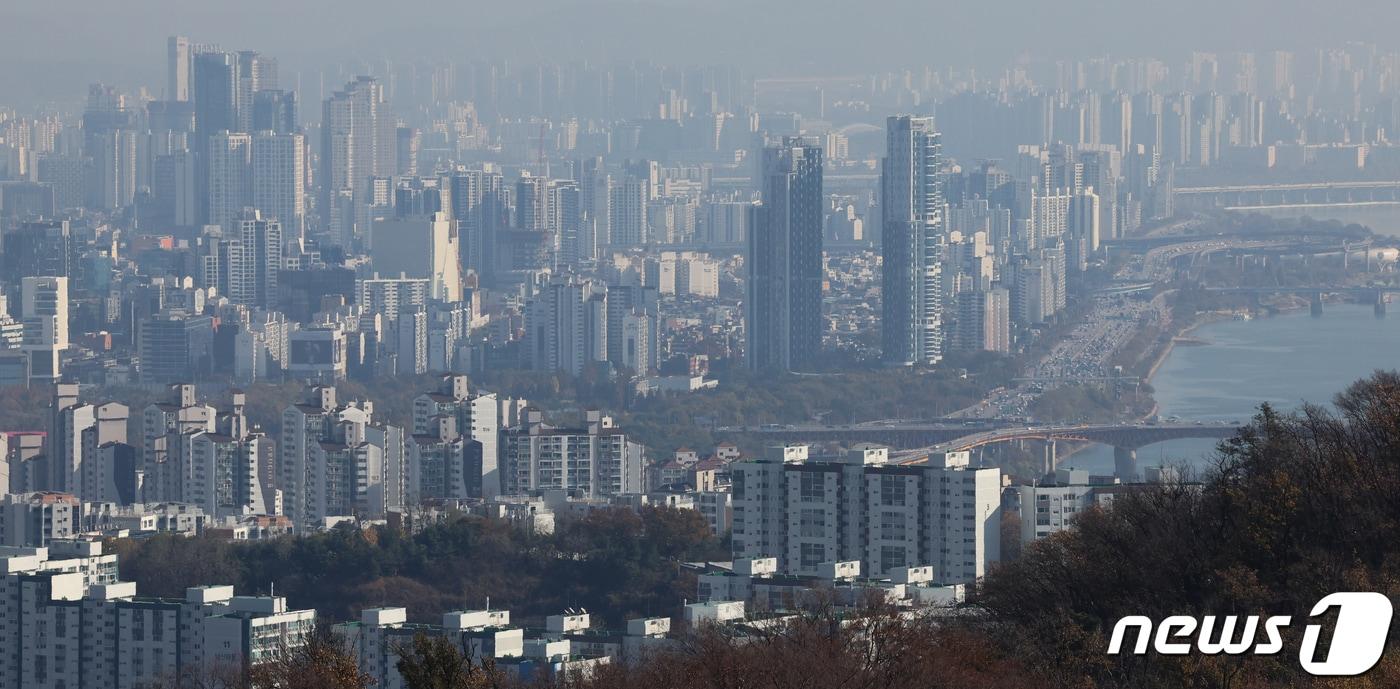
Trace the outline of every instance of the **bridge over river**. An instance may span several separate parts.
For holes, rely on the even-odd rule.
[[[1176,187],[1174,193],[1177,210],[1204,210],[1218,208],[1258,208],[1274,206],[1343,203],[1375,203],[1400,201],[1400,180],[1360,180],[1348,181],[1222,185],[1187,187]]]
[[[1046,456],[1045,469],[1049,472],[1056,464],[1056,443],[1062,441],[1098,443],[1114,447],[1116,474],[1137,475],[1136,451],[1145,446],[1167,441],[1191,438],[1229,438],[1238,431],[1239,425],[1216,423],[1138,423],[1016,426],[994,421],[973,424],[881,422],[841,426],[797,425],[772,425],[757,427],[726,427],[718,430],[728,433],[756,435],[771,442],[838,442],[843,444],[872,443],[889,446],[910,463],[918,463],[931,452],[970,450],[996,443],[1015,441],[1038,441],[1044,444]]]

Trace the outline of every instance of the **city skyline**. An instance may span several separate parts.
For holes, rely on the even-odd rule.
[[[160,88],[166,81],[149,63],[158,56],[154,44],[169,34],[196,35],[215,43],[238,43],[283,56],[308,77],[333,62],[385,58],[397,61],[479,58],[497,55],[520,61],[558,60],[573,55],[599,61],[625,61],[639,54],[683,54],[682,64],[723,63],[761,67],[780,76],[806,75],[842,64],[875,70],[934,63],[955,63],[998,71],[1020,54],[1057,58],[1088,58],[1105,53],[1142,58],[1156,56],[1177,63],[1191,51],[1301,50],[1356,40],[1384,43],[1387,37],[1378,27],[1400,19],[1393,7],[1383,3],[1357,3],[1343,12],[1293,0],[1285,4],[1231,3],[1225,6],[1192,0],[1167,6],[1125,3],[1040,8],[1006,0],[996,5],[937,7],[905,0],[883,0],[866,13],[845,12],[839,3],[804,4],[798,12],[786,2],[743,4],[730,0],[698,6],[667,1],[575,5],[561,1],[526,7],[430,3],[406,14],[376,13],[372,6],[322,3],[277,4],[261,0],[238,10],[194,7],[166,0],[143,0],[137,8],[92,2],[75,10],[93,21],[75,24],[21,5],[11,26],[33,29],[0,35],[11,53],[0,57],[11,61],[41,47],[41,36],[72,35],[76,45],[104,45],[109,60],[96,53],[76,53],[63,80],[71,90],[95,79],[116,83],[137,82]],[[788,24],[794,36],[817,30],[835,16],[850,33],[849,48],[818,50],[794,38],[776,37],[764,27]],[[291,27],[325,23],[334,28],[324,44]],[[678,25],[695,27],[689,36],[665,36],[644,28]],[[968,27],[997,27],[997,42],[972,40]],[[100,40],[101,32],[125,24],[126,46]],[[902,16],[927,20],[882,24],[876,17]],[[579,27],[593,27],[600,40],[583,39]],[[0,82],[8,90],[25,89],[24,82]],[[1135,30],[1148,22],[1161,29],[1152,33]],[[284,24],[259,20],[269,16],[285,16]],[[734,21],[739,12],[749,13],[753,21]],[[138,16],[162,17],[159,22],[139,21]],[[365,56],[365,45],[382,47]],[[439,16],[440,21],[420,21],[423,16]],[[525,41],[504,38],[513,35],[529,36]],[[1171,36],[1190,36],[1185,45]]]
[[[1311,659],[1312,625],[1295,667],[1241,653],[1210,658],[1104,653],[1104,640],[1162,610],[1203,619],[1242,608],[1300,620],[1347,581],[1378,615],[1400,572],[1394,553],[1400,323],[1388,311],[1400,292],[1400,48],[1378,33],[1400,10],[1231,3],[989,4],[616,1],[390,7],[353,1],[186,7],[164,0],[122,7],[82,0],[61,10],[23,5],[0,35],[0,223],[0,689],[204,687],[338,689],[504,686],[609,689],[853,683],[881,689],[1295,685],[1343,661]],[[1382,636],[1367,686],[1400,677]]]

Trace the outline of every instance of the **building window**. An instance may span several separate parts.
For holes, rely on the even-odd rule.
[[[905,540],[906,536],[906,525],[904,516],[902,513],[894,511],[885,511],[881,513],[880,532],[880,537],[885,540]]]
[[[893,568],[907,567],[907,553],[904,547],[885,546],[881,548],[881,564],[886,572]]]
[[[800,547],[800,557],[802,569],[807,570],[813,569],[822,563],[826,561],[826,548],[824,544],[818,543],[803,543]]]
[[[825,474],[816,472],[804,472],[800,473],[800,500],[807,502],[823,502],[825,499]]]
[[[881,497],[881,504],[887,506],[906,506],[906,499],[904,481],[902,477],[894,476],[882,476],[880,485]]]
[[[822,537],[826,535],[826,515],[825,510],[804,508],[800,513],[800,528],[799,533],[801,537],[808,538]]]

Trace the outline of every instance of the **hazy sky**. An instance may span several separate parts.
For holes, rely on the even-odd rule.
[[[1192,49],[1227,51],[1336,45],[1348,40],[1388,41],[1387,33],[1400,23],[1400,3],[1376,0],[1324,3],[1313,0],[1192,0],[1149,2],[1138,0],[975,0],[960,2],[904,0],[775,0],[684,2],[677,0],[531,0],[395,2],[388,0],[109,0],[0,0],[0,102],[81,98],[86,82],[103,81],[127,88],[145,84],[158,90],[164,81],[164,37],[175,32],[232,49],[256,49],[279,58],[288,72],[358,59],[470,58],[497,55],[525,61],[576,56],[600,59],[642,57],[673,64],[724,63],[752,65],[762,71],[832,74],[875,67],[946,63],[1000,66],[1023,51],[1036,55],[1159,55],[1176,61]]]

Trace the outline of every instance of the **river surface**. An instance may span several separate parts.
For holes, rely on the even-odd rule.
[[[1400,369],[1400,304],[1392,304],[1393,315],[1377,319],[1371,306],[1328,303],[1322,316],[1314,319],[1305,309],[1265,318],[1221,321],[1202,326],[1191,334],[1207,344],[1175,347],[1152,380],[1161,418],[1176,416],[1183,421],[1247,421],[1265,400],[1280,410],[1294,410],[1304,401],[1326,404],[1350,383],[1379,369]],[[1216,440],[1187,440],[1153,444],[1137,451],[1141,467],[1165,464],[1199,467],[1207,465]],[[1112,474],[1113,467],[1112,448],[1094,445],[1066,459],[1060,466],[1088,469],[1095,474]]]
[[[1334,220],[1347,224],[1355,223],[1368,227],[1377,234],[1391,237],[1400,236],[1400,202],[1379,202],[1375,203],[1298,205],[1240,209],[1235,212],[1254,212],[1278,218],[1293,218],[1310,217],[1316,220]]]

